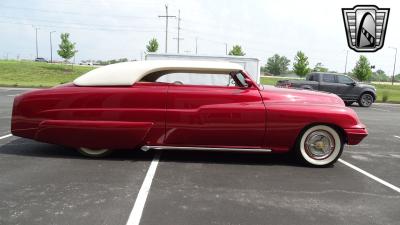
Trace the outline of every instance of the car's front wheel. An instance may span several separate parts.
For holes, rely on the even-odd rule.
[[[298,142],[298,155],[302,162],[308,165],[318,167],[326,167],[331,165],[336,162],[341,155],[343,150],[344,144],[343,139],[337,131],[331,127],[326,125],[316,125],[309,128],[302,133]]]
[[[360,97],[358,101],[358,104],[362,107],[370,107],[374,101],[374,97],[369,93],[363,93]]]
[[[78,152],[83,155],[87,157],[94,158],[99,158],[107,156],[112,153],[112,150],[108,149],[93,149],[81,147],[82,148],[78,148]]]

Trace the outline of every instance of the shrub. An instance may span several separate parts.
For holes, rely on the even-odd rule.
[[[387,101],[389,97],[389,92],[388,91],[384,91],[382,95],[382,102],[387,102]]]

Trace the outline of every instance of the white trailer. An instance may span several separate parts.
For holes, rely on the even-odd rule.
[[[240,56],[217,56],[197,55],[175,54],[164,54],[148,53],[145,58],[147,60],[183,60],[216,61],[225,61],[240,64],[252,78],[252,79],[258,83],[260,83],[260,60],[256,58],[252,58]]]

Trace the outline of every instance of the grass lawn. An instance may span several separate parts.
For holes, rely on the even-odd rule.
[[[395,103],[400,103],[400,85],[382,84],[371,84],[377,88],[377,102],[383,102],[383,100],[384,92],[388,97],[388,98],[386,102]],[[271,85],[275,85],[278,80],[291,79],[293,78],[281,78],[265,77],[261,77],[261,83],[264,84]]]
[[[400,103],[400,85],[379,84],[373,84],[377,89],[377,102],[381,102],[383,101],[382,99],[385,93],[388,97],[387,102],[398,103]]]
[[[77,77],[95,68],[96,67],[82,66],[74,66],[73,70],[71,65],[54,64],[26,61],[0,60],[0,86],[17,87],[50,87],[61,84],[67,83],[72,81]],[[372,84],[377,88],[378,102],[381,102],[385,93],[388,97],[387,102],[400,103],[400,85],[380,84]],[[261,77],[261,84],[275,85],[278,80],[287,79],[294,79],[292,78],[283,78]]]
[[[94,67],[84,66],[74,66],[73,70],[71,65],[52,64],[39,62],[23,61],[10,61],[0,60],[0,86],[25,87],[50,87],[61,84],[71,82],[77,77],[95,68]]]

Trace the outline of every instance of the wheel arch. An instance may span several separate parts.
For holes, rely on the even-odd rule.
[[[370,90],[363,90],[359,96],[358,99],[359,101],[362,95],[368,93],[369,95],[370,93],[373,98],[374,103],[375,102],[377,97],[375,92],[374,92]]]

